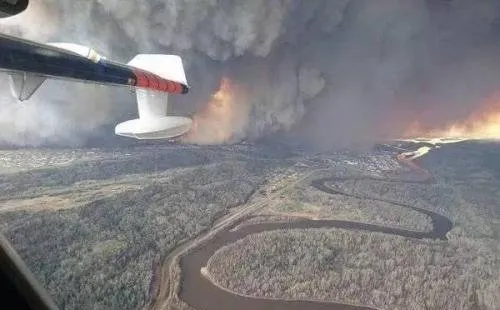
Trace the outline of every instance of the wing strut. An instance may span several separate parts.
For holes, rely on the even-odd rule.
[[[19,100],[22,101],[28,100],[33,94],[42,84],[45,81],[46,77],[41,76],[30,73],[25,72],[19,73],[10,73],[9,76],[12,94]]]

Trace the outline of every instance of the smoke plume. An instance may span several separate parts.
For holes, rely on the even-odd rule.
[[[108,58],[126,62],[138,53],[175,53],[183,56],[192,92],[185,96],[178,96],[173,100],[172,113],[195,116],[206,110],[224,77],[244,91],[233,91],[231,112],[235,121],[224,121],[224,139],[220,139],[220,123],[224,113],[212,113],[210,118],[198,117],[204,136],[191,133],[191,140],[206,143],[232,142],[247,138],[254,139],[273,132],[284,131],[313,145],[326,147],[368,143],[385,138],[398,137],[415,118],[427,126],[453,121],[470,115],[483,100],[500,90],[500,2],[493,0],[377,0],[165,0],[139,1],[105,0],[82,1],[66,0],[32,0],[31,6],[22,15],[0,22],[0,30],[39,41],[69,41],[94,47]],[[134,98],[124,90],[69,85],[51,82],[43,86],[44,92],[36,95],[36,100],[22,107],[15,106],[6,89],[2,89],[0,123],[0,141],[17,144],[36,144],[48,141],[63,143],[83,143],[88,135],[102,126],[125,120],[135,108]],[[215,132],[213,139],[206,133]]]

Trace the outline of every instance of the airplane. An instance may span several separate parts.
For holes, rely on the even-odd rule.
[[[116,125],[115,130],[116,135],[139,139],[172,139],[180,136],[189,131],[192,125],[192,119],[185,117],[167,115],[168,99],[168,94],[187,94],[189,90],[181,57],[174,55],[152,54],[139,54],[126,64],[111,61],[100,55],[93,49],[82,45],[71,43],[53,43],[43,44],[3,34],[0,34],[0,70],[9,73],[12,94],[20,101],[29,100],[46,79],[60,79],[114,86],[126,86],[132,88],[136,94],[139,118],[127,121]]]
[[[136,91],[139,118],[118,124],[115,128],[115,134],[140,139],[155,139],[174,138],[190,130],[192,123],[191,118],[172,116],[167,116],[168,94],[186,94],[189,90],[181,57],[174,55],[142,54],[135,57],[126,65],[110,61],[98,54],[95,50],[81,45],[69,43],[60,43],[42,44],[5,35],[0,33],[0,71],[5,71],[9,74],[12,94],[20,101],[28,100],[47,78],[55,78],[107,85],[129,86]],[[32,310],[56,310],[58,307],[42,285],[38,281],[6,238],[0,234],[0,287],[2,294],[4,307]],[[30,0],[0,0],[0,18],[14,16],[24,11]]]

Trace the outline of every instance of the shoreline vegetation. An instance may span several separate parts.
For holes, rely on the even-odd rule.
[[[286,229],[255,233],[220,248],[207,261],[204,276],[231,293],[257,298],[280,298],[285,303],[290,300],[320,300],[338,303],[370,305],[374,307],[397,309],[472,309],[494,309],[500,300],[496,293],[500,287],[500,276],[495,266],[499,258],[498,247],[493,240],[475,240],[459,238],[452,232],[450,241],[419,240],[377,233],[357,232],[334,229],[316,229]],[[455,198],[436,207],[429,203],[439,197],[441,203],[456,193],[438,174],[437,183],[428,183],[423,176],[432,176],[424,168],[418,168],[419,177],[412,180],[411,191],[403,191],[405,200],[415,204],[422,210],[436,210],[454,216],[458,211],[451,212]],[[367,187],[356,182],[335,188],[336,192],[351,189],[350,195],[357,199],[375,200],[388,196],[390,201],[401,197],[392,187],[405,189],[408,185],[403,182],[391,182],[390,186],[380,188],[368,187],[371,197],[359,197],[363,191],[355,191]],[[284,212],[260,212],[256,218],[240,224],[236,230],[249,228],[257,223],[265,224],[267,219],[277,219],[281,222],[293,222],[294,215],[299,214],[307,218],[317,210],[300,206],[299,211],[295,206]],[[319,279],[313,275],[322,275]],[[461,225],[454,231],[462,229]],[[280,204],[269,204],[274,207]]]
[[[433,182],[423,184],[423,173],[415,174],[411,167],[397,162],[395,153],[390,151],[306,153],[294,152],[272,145],[257,144],[209,147],[157,146],[118,149],[66,150],[25,150],[3,151],[4,159],[0,164],[0,228],[61,308],[147,309],[194,309],[182,291],[186,286],[183,261],[215,239],[207,237],[203,243],[195,243],[215,230],[235,228],[227,231],[228,236],[237,235],[256,225],[283,221],[272,230],[249,235],[214,250],[194,273],[199,279],[201,266],[212,270],[233,271],[233,275],[221,273],[217,280],[236,291],[249,291],[273,298],[292,297],[333,301],[314,304],[321,309],[342,309],[341,303],[360,304],[401,309],[408,307],[416,309],[434,305],[464,309],[474,306],[487,310],[500,303],[498,292],[500,288],[499,209],[500,165],[496,164],[500,149],[494,145],[465,143],[444,146],[417,160],[433,173]],[[441,214],[453,222],[453,229],[446,234],[447,240],[418,240],[374,232],[360,232],[359,227],[372,228],[388,225],[384,231],[397,231],[424,236],[432,233],[433,218],[390,201]],[[308,218],[318,225],[324,220],[351,221],[358,230],[322,227],[285,230]],[[310,185],[312,181],[333,176],[341,178],[359,177],[366,178],[323,183],[329,188],[352,196],[320,192]],[[263,300],[274,309],[303,309],[309,303]],[[243,308],[256,301],[254,297],[249,304],[218,304],[216,310]],[[394,179],[402,176],[410,182],[385,182],[379,179]],[[321,270],[322,278],[311,277],[312,267]],[[446,303],[446,289],[451,293],[450,301]],[[346,296],[336,296],[333,288]],[[434,285],[447,288],[440,291]],[[297,244],[297,252],[290,248]]]
[[[210,258],[206,268],[215,282],[231,291],[256,297],[270,297],[286,299],[309,299],[369,305],[373,307],[397,309],[470,309],[476,306],[480,309],[495,309],[496,291],[493,251],[476,245],[439,241],[422,241],[377,233],[355,232],[336,229],[296,229],[265,232],[251,235],[220,249]],[[474,279],[473,273],[482,274],[482,279]]]
[[[74,152],[65,155],[63,150],[56,154],[65,160],[41,160],[58,163],[47,167],[39,166],[32,170],[22,169],[14,173],[10,167],[6,173],[0,175],[0,228],[38,279],[50,293],[58,306],[64,309],[98,308],[113,309],[136,309],[145,306],[157,289],[154,276],[155,264],[162,262],[162,257],[173,250],[184,240],[189,240],[210,228],[217,219],[234,207],[245,204],[272,171],[277,171],[289,164],[250,158],[246,151],[229,154],[226,150],[191,148],[161,148],[124,150],[121,155],[106,154],[94,159],[71,159]],[[10,165],[22,162],[23,151],[15,151]],[[38,156],[40,152],[27,151],[27,156]]]

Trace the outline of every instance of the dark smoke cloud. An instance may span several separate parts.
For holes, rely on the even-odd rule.
[[[376,0],[185,0],[151,1],[97,0],[92,1],[58,0],[32,0],[33,4],[25,14],[0,24],[0,30],[41,41],[70,41],[94,47],[109,58],[126,61],[138,53],[177,53],[183,56],[192,90],[191,94],[174,100],[173,113],[192,114],[209,100],[210,95],[217,87],[220,79],[224,74],[246,88],[251,97],[244,99],[249,120],[234,128],[233,140],[260,137],[268,133],[283,130],[319,146],[347,145],[354,143],[368,143],[378,139],[398,135],[418,113],[425,124],[434,125],[460,118],[474,110],[484,97],[499,89],[500,70],[500,3],[492,0]],[[12,143],[42,143],[46,140],[64,143],[84,142],[89,133],[102,126],[126,119],[135,108],[134,97],[123,90],[112,89],[95,91],[93,86],[64,86],[60,84],[48,83],[34,101],[22,108],[8,106],[14,104],[4,89],[1,101],[2,109],[8,111],[0,117],[0,141]]]

